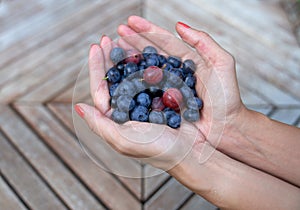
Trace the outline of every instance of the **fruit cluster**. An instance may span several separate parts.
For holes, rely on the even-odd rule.
[[[181,110],[185,110],[182,115],[185,120],[192,122],[199,120],[200,116],[199,110],[203,107],[203,101],[198,97],[195,90],[196,80],[194,73],[196,69],[195,63],[190,59],[183,61],[179,57],[173,56],[166,56],[159,54],[155,48],[151,46],[146,46],[141,53],[133,50],[127,51],[119,47],[113,48],[110,53],[110,58],[114,65],[107,71],[105,79],[107,79],[109,86],[109,93],[111,97],[110,104],[113,109],[112,120],[120,124],[130,120],[135,121],[156,123],[159,124],[166,124],[173,128],[178,128],[181,123]]]

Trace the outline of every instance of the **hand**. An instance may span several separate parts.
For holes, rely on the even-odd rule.
[[[275,208],[285,204],[280,199],[286,194],[290,194],[289,207],[296,207],[300,190],[278,179],[232,159],[214,148],[221,150],[229,145],[233,145],[234,141],[227,142],[221,134],[223,130],[229,136],[232,126],[237,124],[246,111],[240,99],[235,73],[234,60],[231,55],[221,48],[205,33],[177,24],[176,29],[178,33],[185,42],[196,49],[200,57],[177,41],[175,47],[180,50],[180,57],[187,58],[197,58],[197,92],[204,102],[201,120],[194,124],[183,122],[180,131],[159,125],[153,125],[155,130],[162,130],[163,134],[150,143],[152,137],[142,144],[136,142],[143,139],[129,139],[125,137],[132,131],[131,123],[136,128],[144,127],[145,123],[130,122],[123,125],[118,125],[109,119],[111,113],[107,83],[103,79],[105,74],[104,70],[113,65],[109,61],[109,53],[113,45],[108,37],[102,37],[100,44],[91,46],[89,62],[91,87],[91,94],[95,104],[95,108],[84,104],[79,104],[77,108],[92,130],[119,152],[132,157],[140,158],[153,165],[168,171],[173,176],[186,186],[215,204],[222,207],[245,209],[269,207],[273,204]],[[130,17],[127,25],[121,25],[118,30],[119,35],[124,38],[117,44],[126,48],[139,48],[139,44],[146,42],[165,47],[161,50],[165,53],[174,53],[174,44],[168,45],[162,40],[158,38],[154,39],[136,33],[154,32],[173,37],[173,35],[143,19],[138,17]],[[139,41],[133,43],[128,36],[140,37]],[[206,161],[198,160],[204,156]],[[194,137],[190,138],[192,132]],[[278,188],[282,189],[278,192]]]

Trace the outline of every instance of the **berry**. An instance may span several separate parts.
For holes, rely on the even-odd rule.
[[[161,67],[168,62],[167,61],[167,60],[165,56],[163,55],[158,55],[158,57],[159,65],[157,66]]]
[[[146,90],[146,94],[147,93],[153,98],[158,97],[162,97],[163,93],[163,89],[162,91],[159,87],[155,86],[151,86]]]
[[[170,84],[174,87],[180,87],[182,84],[183,83],[182,78],[183,77],[182,72],[178,69],[174,69],[170,71],[170,75],[169,73],[168,76],[167,82]]]
[[[162,67],[163,70],[167,71],[171,71],[173,68],[173,66],[169,63],[165,63]]]
[[[129,62],[137,64],[141,61],[142,55],[136,50],[132,49],[130,50],[129,50],[126,52],[127,56],[124,61],[126,63],[131,63]]]
[[[163,112],[159,111],[156,111],[154,110],[150,112],[149,117],[149,121],[150,123],[163,124],[165,123],[165,118]]]
[[[127,112],[132,110],[135,106],[135,101],[132,99],[133,98],[127,95],[122,95],[118,97],[117,102],[117,106],[120,111],[122,111]]]
[[[153,110],[160,111],[164,110],[165,106],[163,103],[162,98],[160,97],[156,97],[152,99],[151,109]]]
[[[193,92],[188,86],[184,85],[179,89],[182,94],[183,97],[186,102],[189,98],[190,98],[194,96],[194,93]]]
[[[174,115],[173,113],[167,121],[167,125],[168,125],[172,128],[176,128],[180,127],[181,120],[181,116],[179,114],[175,113]]]
[[[186,85],[191,88],[194,88],[196,83],[196,78],[192,75],[190,75],[186,77],[185,82]]]
[[[148,109],[146,107],[142,106],[138,106],[134,108],[130,115],[130,119],[134,121],[147,122],[149,118],[149,116]]]
[[[154,85],[159,83],[163,78],[163,74],[162,70],[158,67],[154,66],[151,66],[149,67],[144,71],[143,78],[147,84]]]
[[[184,119],[190,122],[195,122],[199,120],[200,118],[200,116],[199,111],[191,109],[186,109],[183,114]]]
[[[111,97],[114,96],[115,91],[117,88],[119,84],[120,83],[114,83],[116,84],[112,84],[109,88],[109,93]]]
[[[124,68],[124,76],[127,77],[131,74],[139,70],[137,64],[132,62],[130,62],[126,64]]]
[[[128,81],[129,80],[125,80],[121,82],[115,92],[115,94],[120,95],[127,95],[134,96],[135,94],[135,88],[133,83]]]
[[[148,108],[151,104],[151,100],[150,96],[146,93],[140,93],[139,95],[138,93],[136,100],[137,104],[140,104],[138,105],[146,107]]]
[[[157,55],[158,54],[151,54],[147,56],[146,61],[146,65],[149,66],[159,66],[159,59]]]
[[[183,63],[183,70],[184,74],[194,74],[194,73],[196,70],[196,66],[194,62],[192,60],[188,59],[189,60],[185,60]]]
[[[179,68],[180,67],[182,63],[181,64],[181,59],[179,57],[175,56],[169,56],[167,60],[169,64],[170,63],[174,68]]]
[[[110,53],[110,58],[113,63],[116,64],[125,59],[126,55],[125,51],[123,51],[125,50],[119,47],[116,47],[115,49],[114,47]]]
[[[158,53],[156,49],[155,48],[151,46],[148,46],[144,48],[142,54],[143,52],[143,56],[146,57],[150,54],[157,54]]]
[[[199,110],[200,109],[203,107],[203,103],[202,99],[198,98],[200,97],[195,97],[196,102]]]
[[[133,78],[135,79],[131,80],[132,84],[134,84],[136,92],[141,92],[145,90],[146,88],[146,87],[144,83],[141,78]]]
[[[165,115],[165,119],[168,120],[169,120],[172,115],[177,114],[173,109],[169,108],[165,108],[163,111],[164,115]]]
[[[192,97],[188,99],[186,103],[186,105],[188,109],[197,110],[201,109],[203,105],[203,101],[198,97]]]
[[[108,82],[112,83],[116,83],[120,81],[121,79],[121,75],[118,69],[114,67],[113,67],[111,68],[110,68],[106,74],[106,76],[107,77],[103,78],[108,80]]]
[[[117,98],[116,97],[112,97],[110,100],[110,104],[111,108],[116,108],[117,106]]]
[[[113,121],[119,124],[122,124],[128,121],[129,119],[128,113],[123,112],[118,110],[119,109],[115,109],[112,113],[112,117],[111,115]]]
[[[178,89],[174,88],[170,88],[164,92],[163,97],[163,101],[164,105],[170,108],[174,109],[178,109],[180,105],[182,102],[183,97],[181,93]]]

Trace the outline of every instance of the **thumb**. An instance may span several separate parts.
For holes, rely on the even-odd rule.
[[[179,21],[176,25],[176,30],[182,39],[184,41],[192,47],[196,49],[197,51],[205,61],[208,64],[213,66],[213,67],[221,69],[225,67],[230,67],[234,66],[234,60],[231,54],[230,54],[225,50],[218,44],[206,33],[205,32],[196,30],[185,24]]]

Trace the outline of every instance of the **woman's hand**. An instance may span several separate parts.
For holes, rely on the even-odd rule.
[[[282,208],[296,209],[300,203],[300,194],[299,189],[275,177],[251,167],[258,165],[257,159],[257,143],[249,144],[248,140],[241,137],[241,130],[246,130],[244,121],[255,118],[253,114],[245,108],[240,98],[235,72],[235,65],[233,57],[212,40],[206,33],[198,31],[181,24],[176,24],[176,29],[181,39],[197,51],[196,52],[178,40],[170,33],[139,17],[133,16],[128,19],[128,25],[119,25],[118,32],[121,38],[118,43],[112,43],[111,39],[105,36],[101,38],[100,45],[93,45],[90,50],[89,62],[90,76],[90,88],[95,107],[84,104],[78,104],[75,108],[81,115],[92,130],[115,149],[122,154],[141,159],[143,161],[165,170],[185,185],[194,191],[220,207],[235,209],[258,209],[273,208],[278,209]],[[172,129],[166,126],[152,124],[148,131],[149,123],[128,122],[123,125],[119,125],[110,120],[111,110],[109,102],[110,98],[106,81],[101,79],[105,77],[105,70],[112,66],[109,57],[109,52],[116,44],[126,49],[134,48],[140,50],[146,44],[157,46],[161,53],[173,55],[175,51],[183,59],[193,59],[197,65],[196,75],[197,79],[196,91],[203,100],[204,104],[200,121],[195,123],[182,122],[180,129]],[[153,32],[162,35],[158,36],[148,34]],[[169,40],[159,38],[161,37],[170,37]],[[246,159],[243,154],[249,154]],[[242,163],[237,160],[248,163],[248,165]],[[230,156],[238,160],[231,159]],[[288,193],[289,197],[285,198]]]

